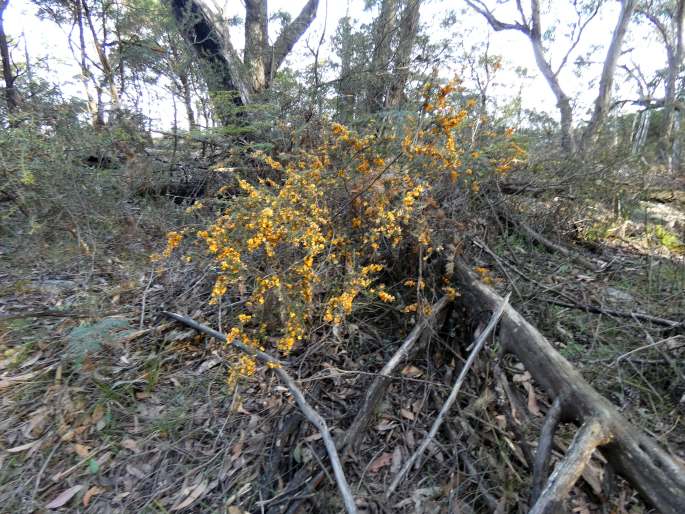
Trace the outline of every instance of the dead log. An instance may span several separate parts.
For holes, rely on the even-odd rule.
[[[552,252],[559,253],[573,262],[577,265],[592,271],[597,271],[599,266],[580,254],[560,244],[553,242],[536,231],[524,222],[515,218],[500,207],[497,212],[504,218],[518,228],[525,237],[531,241],[535,242],[546,248]]]
[[[551,398],[560,397],[563,418],[574,421],[579,425],[596,422],[602,428],[603,438],[598,447],[611,466],[636,489],[648,503],[664,514],[682,514],[685,510],[685,463],[677,457],[668,453],[651,437],[629,423],[610,402],[598,393],[566,359],[557,352],[542,334],[511,306],[506,306],[500,325],[500,338],[505,351],[516,356]],[[500,306],[504,300],[494,290],[478,280],[462,260],[455,263],[455,276],[465,305],[483,310],[474,314],[485,317]]]

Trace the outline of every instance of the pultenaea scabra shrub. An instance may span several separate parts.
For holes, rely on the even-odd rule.
[[[386,135],[356,133],[341,124],[331,123],[318,147],[280,158],[257,154],[270,171],[257,179],[236,176],[240,192],[232,197],[223,213],[209,226],[196,232],[212,259],[216,277],[209,300],[213,305],[226,296],[243,300],[227,336],[229,342],[236,339],[259,348],[274,345],[285,354],[305,339],[312,326],[343,323],[363,298],[396,305],[404,312],[426,311],[425,305],[405,304],[400,291],[391,291],[378,279],[400,249],[419,246],[424,258],[442,249],[439,236],[432,228],[431,216],[437,211],[437,198],[477,192],[483,173],[507,173],[514,159],[521,157],[523,150],[511,141],[511,133],[481,132],[476,150],[473,128],[477,123],[470,102],[451,101],[451,97],[461,98],[459,86],[454,82],[441,86],[426,85],[422,110]],[[183,243],[182,232],[171,232],[163,255],[168,256]],[[242,356],[242,373],[254,370],[254,362]],[[418,285],[410,277],[404,287]],[[497,147],[496,155],[488,155],[488,149]]]

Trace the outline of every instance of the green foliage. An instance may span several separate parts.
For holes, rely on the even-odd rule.
[[[661,245],[671,251],[675,251],[682,252],[685,248],[680,240],[677,235],[667,229],[661,225],[655,225],[652,232]]]
[[[130,326],[127,320],[119,318],[105,318],[93,324],[87,324],[74,328],[67,337],[67,344],[65,358],[76,366],[77,369],[82,366],[87,356],[100,352],[105,344],[111,343],[115,341],[117,337],[121,337],[123,331],[129,330]]]

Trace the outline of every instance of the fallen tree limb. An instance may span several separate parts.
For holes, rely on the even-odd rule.
[[[589,420],[596,420],[611,438],[610,442],[601,446],[601,451],[613,468],[635,488],[647,502],[664,514],[682,514],[685,510],[685,464],[679,458],[668,453],[652,438],[630,424],[613,405],[588,384],[577,370],[553,348],[544,336],[512,307],[507,306],[502,317],[499,334],[504,350],[517,356],[539,385],[554,399],[561,396],[562,417],[582,424]],[[463,261],[455,261],[455,274],[465,305],[489,311],[495,310],[504,300],[491,288],[479,281]]]
[[[555,300],[545,300],[549,303],[556,305],[585,311],[598,314],[628,318],[635,318],[671,328],[685,327],[685,321],[676,321],[645,314],[613,310],[585,304],[573,303],[568,303]]]
[[[433,423],[429,432],[417,449],[404,464],[393,480],[386,492],[386,498],[390,497],[414,464],[421,456],[435,436],[455,401],[466,377],[480,351],[483,347],[488,337],[494,330],[508,304],[510,295],[507,295],[503,302],[498,306],[497,310],[493,315],[485,328],[475,341],[469,356],[452,388],[451,392]]]
[[[533,229],[523,221],[517,220],[500,208],[497,213],[519,228],[527,238],[545,247],[549,250],[560,254],[567,258],[576,264],[587,269],[594,271],[598,271],[598,266],[588,259],[578,253],[548,239]]]
[[[501,182],[497,184],[497,186],[500,192],[509,195],[528,195],[533,197],[537,197],[552,192],[563,192],[565,188],[560,184],[555,184],[539,185],[531,181],[529,182]]]
[[[356,447],[364,433],[369,422],[392,379],[391,375],[398,365],[411,359],[418,349],[417,344],[426,329],[432,325],[437,317],[441,315],[445,308],[450,302],[448,296],[442,296],[431,308],[431,313],[417,324],[375,378],[367,391],[360,407],[351,425],[347,430],[339,446],[344,452],[343,458],[351,453]],[[303,495],[303,499],[295,500],[285,514],[292,514],[298,512],[304,498],[315,491],[324,478],[324,471],[320,472],[310,479],[307,471],[303,473],[298,472],[291,482],[300,483],[307,483],[306,489]]]
[[[280,361],[261,351],[253,349],[239,341],[233,341],[231,345],[264,363],[269,364],[272,369],[289,390],[304,415],[317,429],[321,435],[333,469],[337,485],[342,497],[345,508],[348,514],[357,514],[355,501],[343,471],[335,444],[325,421],[308,402],[292,377],[284,370]],[[184,316],[174,313],[164,311],[163,314],[182,323],[217,339],[226,341],[225,335]]]
[[[575,436],[563,461],[555,468],[539,498],[528,514],[555,514],[561,510],[564,499],[583,472],[590,460],[594,451],[597,447],[610,441],[612,436],[607,433],[599,421],[592,419],[585,422]]]

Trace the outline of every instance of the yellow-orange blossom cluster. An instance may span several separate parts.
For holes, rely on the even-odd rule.
[[[315,320],[340,325],[351,312],[360,297],[375,297],[388,304],[398,300],[381,284],[376,284],[389,251],[411,238],[431,253],[431,231],[423,213],[424,200],[438,183],[455,186],[461,177],[467,189],[477,191],[478,183],[472,171],[463,164],[464,152],[457,143],[459,132],[467,122],[471,103],[460,109],[449,106],[447,99],[457,86],[450,84],[443,87],[426,86],[422,112],[415,124],[404,128],[400,134],[378,138],[375,134],[359,135],[341,124],[331,123],[328,139],[314,151],[304,152],[295,159],[277,160],[262,154],[261,158],[272,170],[271,177],[253,180],[237,179],[242,194],[234,195],[227,209],[206,229],[198,232],[214,262],[217,276],[211,294],[211,303],[215,303],[228,293],[245,295],[244,311],[237,315],[227,337],[229,342],[239,338],[243,343],[261,348],[270,340],[285,354],[304,338]],[[181,244],[182,233],[168,233],[165,257]],[[243,355],[239,373],[249,374],[255,370],[255,362]],[[491,164],[501,172],[508,170],[512,157]],[[403,308],[404,312],[417,311],[414,303]],[[481,155],[472,151],[468,156],[471,161]],[[521,154],[515,147],[512,155]]]

